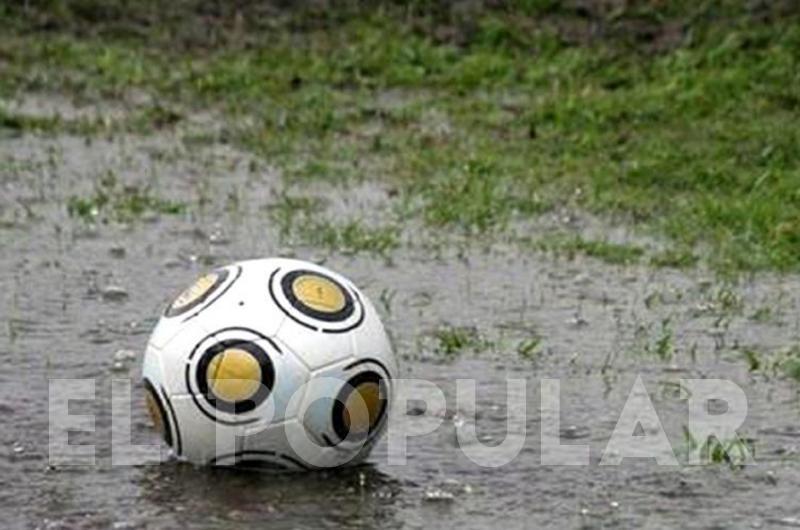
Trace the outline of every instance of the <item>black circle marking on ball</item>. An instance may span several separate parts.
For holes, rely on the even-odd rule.
[[[345,404],[351,393],[357,391],[358,386],[365,383],[374,383],[378,385],[381,405],[374,422],[369,426],[366,434],[368,439],[374,433],[381,424],[384,418],[388,402],[387,395],[386,380],[376,372],[372,371],[365,371],[357,374],[348,380],[340,391],[333,405],[332,416],[332,425],[335,433],[341,442],[349,435],[350,429],[345,422]]]
[[[293,320],[299,324],[315,331],[319,330],[318,328],[306,323],[299,319],[285,308],[281,304],[278,300],[273,288],[273,281],[276,275],[280,271],[280,267],[271,273],[268,283],[268,289],[270,296],[275,304],[288,316]]]
[[[339,322],[345,320],[351,316],[355,308],[353,298],[349,291],[339,282],[330,276],[319,272],[301,269],[288,272],[281,280],[281,287],[286,298],[293,307],[302,313],[310,317],[321,321],[330,322]],[[296,296],[293,289],[293,284],[296,279],[302,276],[311,276],[321,278],[330,282],[339,289],[344,298],[344,306],[339,310],[335,312],[327,312],[317,310],[307,305]]]
[[[176,308],[174,305],[177,299],[172,302],[167,308],[164,313],[164,316],[169,317],[175,317],[186,313],[205,302],[225,281],[230,273],[225,269],[218,269],[211,272],[217,276],[212,285],[202,294],[187,304]]]
[[[278,268],[270,274],[268,285],[268,290],[271,298],[276,305],[288,316],[297,323],[305,327],[315,331],[320,331],[333,334],[338,333],[344,333],[356,328],[361,325],[365,317],[365,313],[361,299],[358,292],[354,292],[356,304],[361,309],[358,319],[353,324],[343,328],[320,328],[303,321],[281,304],[274,291],[274,283],[275,276],[282,270]]]
[[[184,376],[186,388],[189,389],[190,396],[195,405],[201,412],[204,415],[211,420],[226,425],[239,426],[257,422],[259,418],[252,418],[233,421],[224,419],[211,414],[202,405],[197,397],[197,393],[192,389],[191,380],[191,361],[204,343],[220,334],[235,331],[240,331],[252,334],[267,342],[278,354],[283,355],[283,352],[275,341],[259,332],[250,328],[238,326],[232,326],[220,329],[206,336],[201,340],[195,346],[187,359],[185,366]]]
[[[161,398],[155,387],[148,378],[144,378],[143,382],[146,392],[154,401],[162,424],[163,430],[161,434],[165,442],[169,447],[173,447],[173,441],[171,429],[171,423]]]
[[[252,342],[240,339],[227,339],[219,342],[206,349],[199,361],[195,370],[197,387],[208,403],[218,410],[235,414],[241,414],[252,410],[265,401],[273,388],[275,377],[275,372],[273,364],[266,352],[259,346]],[[227,401],[215,395],[208,385],[207,372],[208,366],[216,355],[233,348],[244,350],[254,357],[258,363],[261,371],[261,379],[259,387],[255,394],[250,398],[242,401]]]
[[[210,306],[225,294],[229,290],[242,274],[242,268],[239,266],[237,266],[237,271],[235,277],[215,296],[203,307],[201,309],[185,318],[182,322],[185,322],[197,316],[204,310]]]

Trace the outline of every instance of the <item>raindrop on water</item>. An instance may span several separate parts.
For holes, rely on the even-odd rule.
[[[102,299],[109,301],[120,301],[124,300],[128,298],[128,293],[123,287],[115,285],[109,285],[102,290]]]

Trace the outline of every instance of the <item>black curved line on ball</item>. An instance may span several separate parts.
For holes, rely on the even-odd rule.
[[[207,465],[215,465],[219,463],[219,461],[230,458],[234,458],[234,465],[239,458],[246,452],[259,455],[266,456],[277,456],[275,452],[267,450],[261,450],[257,451],[255,450],[253,451],[239,451],[232,453],[228,453],[221,455],[216,456],[207,462]]]
[[[176,442],[175,450],[177,456],[181,456],[182,452],[182,443],[179,425],[177,421],[177,416],[174,410],[174,408],[166,393],[165,389],[161,385],[160,389],[168,408],[172,417],[172,423],[174,426]]]
[[[344,367],[344,370],[350,370],[358,366],[365,364],[374,364],[381,368],[384,372],[386,376],[387,381],[391,382],[392,379],[390,371],[387,368],[382,362],[376,359],[372,358],[366,358],[355,361]]]
[[[311,466],[310,466],[298,459],[284,454],[278,454],[277,456],[282,459],[290,462],[302,469],[309,471],[315,469]]]
[[[242,266],[237,266],[237,272],[235,276],[227,286],[216,296],[212,299],[199,310],[193,314],[185,318],[182,323],[187,321],[199,315],[203,311],[209,307],[217,300],[223,296],[232,286],[238,279],[241,275],[243,271]]]
[[[233,467],[252,471],[262,471],[266,469],[270,471],[290,471],[293,469],[283,462],[277,461],[280,456],[271,451],[242,451],[244,452],[232,453],[216,457],[209,461],[206,465],[215,466]],[[247,455],[270,456],[270,460],[247,458]],[[233,462],[229,464],[220,462],[229,458],[233,458]]]
[[[327,445],[336,451],[352,453],[353,449],[357,449],[357,454],[369,448],[373,447],[378,440],[377,434],[371,434],[364,442],[359,441],[360,445],[356,447],[343,447],[340,442],[333,442],[327,435],[323,435]],[[375,425],[375,433],[381,432],[383,430],[383,426],[386,420],[383,420]]]
[[[273,282],[276,275],[281,269],[279,268],[272,272],[269,278],[268,283],[268,290],[271,298],[277,307],[293,320],[299,324],[315,331],[319,331],[319,328],[311,325],[299,319],[284,308],[278,300],[274,292],[273,286]]]
[[[171,429],[171,421],[167,413],[161,398],[154,385],[148,378],[143,378],[143,384],[148,395],[155,401],[157,410],[162,424],[163,432],[161,434],[165,442],[169,447],[173,447],[173,441]]]
[[[246,419],[237,421],[227,420],[217,417],[207,411],[201,404],[194,393],[189,394],[193,401],[202,414],[213,421],[224,425],[233,426],[241,426],[251,424],[257,422],[259,418]]]
[[[284,295],[292,306],[305,315],[320,321],[329,322],[340,322],[345,320],[351,316],[354,311],[354,301],[352,295],[342,284],[332,277],[323,273],[306,269],[297,269],[286,274],[281,280],[281,287]],[[302,276],[317,277],[328,281],[334,285],[340,291],[344,298],[344,306],[339,310],[335,312],[329,312],[321,311],[307,305],[295,295],[293,288],[293,284],[296,279]]]
[[[240,326],[229,326],[231,327],[222,328],[209,334],[199,341],[192,351],[187,359],[187,363],[191,360],[198,350],[200,346],[210,339],[224,332],[235,331],[245,331],[253,334],[263,340],[267,341],[279,354],[283,355],[283,351],[281,349],[273,339],[251,328]]]
[[[360,315],[357,321],[348,327],[339,329],[329,328],[322,329],[323,332],[328,333],[342,333],[347,332],[361,325],[364,320],[365,316],[365,311],[360,297],[356,291],[354,291],[355,296],[358,302],[358,306],[359,306],[361,310]]]
[[[195,369],[196,383],[197,387],[204,396],[207,402],[212,405],[215,409],[234,414],[242,414],[253,410],[267,399],[271,392],[275,382],[275,371],[273,363],[266,352],[254,342],[242,339],[227,339],[215,343],[204,351]],[[260,384],[254,395],[247,399],[240,401],[228,401],[215,394],[213,389],[208,386],[207,369],[213,358],[230,349],[240,349],[251,355],[258,363],[261,374]]]
[[[299,460],[286,455],[267,450],[244,450],[215,457],[208,462],[208,465],[217,465],[219,461],[230,458],[234,459],[234,465],[247,462],[247,459],[243,460],[242,457],[253,456],[268,456],[289,462],[305,470],[309,470],[313,469]],[[286,469],[291,469],[290,466],[283,465]]]

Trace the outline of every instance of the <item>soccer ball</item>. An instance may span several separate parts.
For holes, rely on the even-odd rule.
[[[143,375],[147,409],[155,427],[178,457],[197,464],[220,465],[242,464],[268,468],[313,469],[355,464],[365,459],[386,426],[397,366],[389,341],[374,306],[349,280],[326,268],[305,261],[275,258],[239,262],[214,270],[196,280],[167,307],[151,335],[144,358]]]

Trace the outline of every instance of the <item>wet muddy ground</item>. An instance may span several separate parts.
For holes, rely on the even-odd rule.
[[[777,367],[799,339],[798,277],[763,275],[726,282],[703,270],[678,271],[609,265],[589,258],[572,258],[524,250],[512,244],[424,244],[438,238],[409,227],[402,234],[403,245],[386,255],[346,254],[284,238],[269,211],[284,190],[280,177],[268,165],[225,145],[194,145],[172,135],[152,138],[5,137],[0,144],[0,409],[4,418],[0,439],[0,510],[5,528],[438,528],[534,527],[743,528],[800,527],[800,384]],[[395,341],[404,374],[440,383],[448,399],[446,410],[411,410],[410,423],[445,418],[435,433],[411,439],[407,466],[388,466],[384,441],[365,467],[343,471],[289,476],[197,468],[177,463],[112,468],[109,461],[111,379],[129,377],[134,383],[133,442],[157,442],[145,414],[139,377],[142,350],[162,305],[203,271],[238,259],[287,254],[319,261],[351,277],[376,302]],[[627,460],[617,468],[597,465],[637,376],[641,376],[678,457],[686,446],[687,402],[678,385],[681,378],[724,378],[737,382],[748,394],[749,414],[740,434],[752,444],[756,462],[740,468],[723,462],[703,466],[659,467],[652,459]],[[97,445],[96,466],[48,466],[48,381],[57,378],[93,378],[96,382],[97,400],[75,404],[73,413],[96,413],[96,433],[73,438]],[[474,421],[481,441],[497,443],[506,435],[505,382],[508,376],[527,380],[526,446],[514,461],[500,468],[482,468],[469,461],[459,449],[455,431]],[[161,199],[186,202],[182,212],[144,211],[128,217],[109,211],[89,212],[90,221],[67,213],[70,197],[92,195],[96,183],[113,172],[121,189],[146,186]],[[560,378],[562,442],[591,445],[591,465],[578,467],[540,465],[540,379]],[[314,183],[304,191],[326,198],[328,216],[375,212],[391,201],[390,190],[371,183],[339,187]],[[478,380],[478,402],[474,411],[457,407],[454,381],[460,377]],[[393,422],[409,411],[395,409]],[[131,360],[119,350],[135,352]]]

